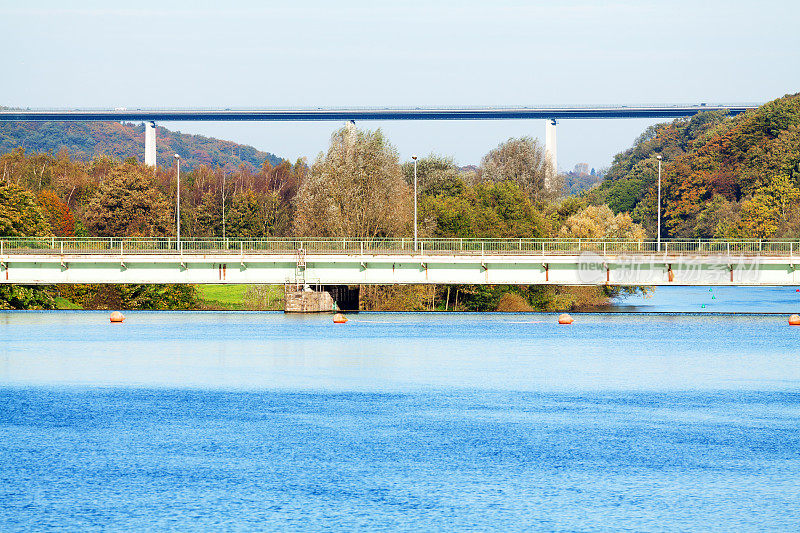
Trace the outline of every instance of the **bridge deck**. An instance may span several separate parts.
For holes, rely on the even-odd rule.
[[[349,239],[280,239],[240,241],[222,240],[126,239],[109,238],[65,239],[51,238],[0,238],[0,283],[38,284],[51,283],[270,283],[371,284],[555,284],[582,285],[797,285],[800,281],[796,268],[798,241],[762,241],[676,240],[662,241],[660,251],[655,241],[560,239],[420,239],[416,252],[412,239],[357,240]]]
[[[12,109],[0,110],[0,121],[338,121],[361,120],[493,120],[516,119],[645,118],[674,118],[692,116],[702,111],[722,111],[735,115],[757,108],[760,104],[690,104],[587,106],[550,106],[420,107],[396,108],[388,107],[249,109],[90,109]]]

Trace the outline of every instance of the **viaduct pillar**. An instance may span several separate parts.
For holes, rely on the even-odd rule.
[[[157,165],[156,148],[156,135],[155,122],[150,122],[145,123],[145,155],[144,159],[145,165],[154,167]]]

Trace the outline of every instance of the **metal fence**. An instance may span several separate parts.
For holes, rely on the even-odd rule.
[[[112,254],[116,255],[139,254],[203,254],[260,255],[294,254],[300,251],[306,254],[336,254],[359,255],[365,254],[424,255],[567,255],[590,253],[603,255],[622,254],[711,255],[745,255],[792,256],[800,252],[800,240],[737,240],[677,239],[662,240],[660,249],[655,241],[633,241],[610,239],[479,239],[467,238],[419,239],[415,250],[413,238],[363,240],[343,238],[283,238],[246,240],[216,239],[194,239],[177,241],[173,238],[110,238],[7,237],[0,239],[0,255],[45,254]]]

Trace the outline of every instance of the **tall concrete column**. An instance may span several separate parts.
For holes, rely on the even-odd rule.
[[[145,125],[145,158],[144,156],[145,165],[153,167],[157,165],[156,148],[156,131],[154,122],[147,122]]]
[[[545,159],[551,165],[551,170],[545,183],[545,187],[549,189],[552,182],[557,174],[557,146],[556,127],[557,121],[554,119],[548,119],[546,122],[545,137]]]

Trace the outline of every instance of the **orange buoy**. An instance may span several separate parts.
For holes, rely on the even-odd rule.
[[[121,312],[117,311],[113,311],[115,312],[112,312],[110,318],[110,322],[115,323],[122,323],[124,319],[124,317]]]
[[[343,324],[347,322],[348,320],[344,315],[340,313],[336,313],[333,318],[333,322],[336,324]]]
[[[792,325],[800,326],[800,315],[796,314],[792,314],[789,318],[789,324]]]
[[[567,324],[572,324],[574,320],[569,314],[563,313],[565,314],[561,314],[558,318],[558,323],[560,324],[569,325]]]

